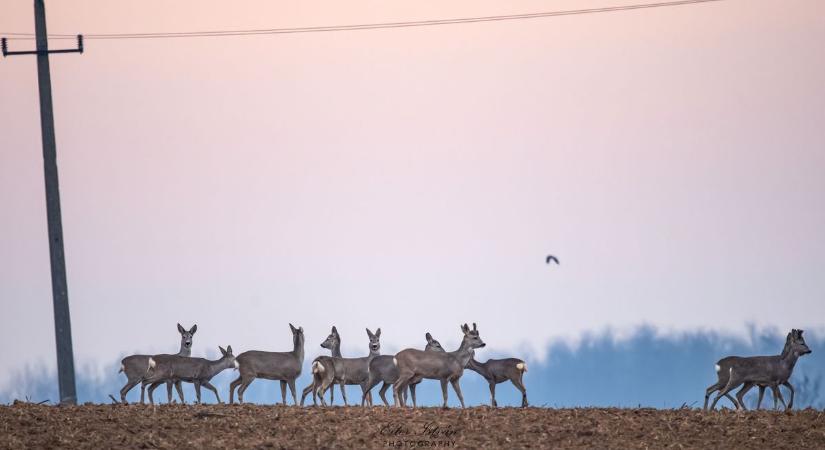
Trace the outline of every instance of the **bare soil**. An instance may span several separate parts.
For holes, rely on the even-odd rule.
[[[19,403],[0,407],[0,448],[117,448],[158,449],[197,448],[429,448],[433,447],[460,448],[673,448],[776,449],[825,448],[825,412],[814,410],[795,411],[790,413],[765,411],[739,413],[726,410],[707,413],[691,409],[670,410],[585,408],[581,409],[503,408],[476,407],[465,409],[420,408],[415,410],[395,408],[259,406],[253,405],[160,405],[156,407],[137,405],[90,405],[63,407]]]

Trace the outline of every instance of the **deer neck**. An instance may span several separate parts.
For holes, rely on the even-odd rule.
[[[232,366],[228,363],[228,359],[222,357],[221,359],[207,362],[206,374],[209,380],[210,379],[225,369],[226,369]]]
[[[462,368],[466,367],[469,361],[473,356],[474,352],[465,339],[462,342],[458,349],[449,353],[458,360]]]
[[[468,361],[466,368],[474,371],[486,378],[488,377],[489,373],[486,363],[481,363],[472,357]]]
[[[331,349],[331,354],[334,358],[335,357],[341,358],[342,356],[340,349],[340,341],[339,341],[335,343],[335,344]]]
[[[299,361],[303,362],[304,358],[304,347],[303,342],[300,342],[300,340],[296,339],[294,343],[293,353]]]
[[[191,346],[187,348],[182,340],[178,356],[182,356],[187,357],[191,356]]]
[[[781,358],[783,364],[787,370],[787,372],[789,375],[792,371],[799,357],[799,356],[796,352],[788,351],[783,354]]]
[[[368,358],[368,361],[370,361],[377,356],[381,355],[380,354],[380,350],[373,350],[370,348],[369,354],[367,358]]]

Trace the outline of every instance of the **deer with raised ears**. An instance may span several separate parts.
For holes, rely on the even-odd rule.
[[[715,365],[718,379],[716,383],[708,387],[706,391],[703,409],[707,410],[709,398],[712,393],[724,389],[729,380],[730,368],[742,357],[734,356],[722,358]],[[760,409],[765,389],[771,387],[774,397],[774,408],[778,408],[777,399],[784,405],[786,404],[777,384],[760,383],[756,384],[759,388],[759,395],[756,409]],[[781,356],[786,356],[790,350],[793,337],[792,333],[788,333],[784,347]],[[728,393],[724,395],[735,407],[739,407],[738,402]],[[746,384],[739,392],[743,396],[753,386]]]
[[[131,355],[122,359],[119,372],[123,372],[127,377],[127,382],[120,391],[120,396],[122,403],[126,404],[126,395],[136,384],[141,383],[141,397],[140,402],[144,404],[144,397],[146,385],[143,381],[148,372],[150,355]],[[191,355],[191,349],[193,340],[193,336],[197,330],[197,325],[193,325],[189,330],[184,329],[178,322],[177,329],[181,336],[180,349],[177,355],[187,357]],[[180,399],[183,404],[184,401],[183,392],[180,382],[175,384]],[[171,382],[167,387],[170,403],[171,401]]]
[[[366,385],[369,373],[369,364],[373,358],[380,354],[380,341],[381,329],[379,328],[373,334],[369,329],[365,329],[369,338],[369,356],[358,358],[319,357],[312,365],[313,381],[317,394],[320,398],[322,405],[326,406],[323,396],[325,390],[335,384],[339,384],[345,406],[348,406],[345,388],[346,385],[360,385],[362,393],[366,392]],[[368,403],[372,405],[371,395],[367,393]]]
[[[379,382],[383,382],[379,392],[381,398],[385,406],[389,406],[385,394],[389,387],[397,381],[399,373],[398,368],[393,361],[394,355],[380,355],[373,358],[369,365],[369,373],[365,391],[362,396],[362,407],[364,404],[368,394]],[[433,338],[429,332],[425,334],[426,344],[425,351],[446,352],[439,342]],[[410,382],[409,389],[413,402],[413,406],[416,406],[416,386],[423,380],[419,379]],[[403,393],[406,399],[407,392],[406,390]]]
[[[792,408],[794,393],[794,389],[788,381],[799,357],[811,353],[802,336],[803,330],[792,329],[790,346],[787,352],[776,356],[767,356],[745,357],[732,359],[728,370],[729,378],[725,387],[718,392],[710,408],[714,409],[718,400],[740,385],[745,385],[737,394],[738,401],[734,402],[737,408],[745,409],[742,399],[744,393],[754,385],[761,385],[776,386],[777,388],[774,392],[775,407],[778,388],[780,384],[785,386],[791,391],[791,398],[786,409]]]
[[[150,385],[148,392],[150,403],[153,404],[153,392],[159,384],[170,381],[175,382],[185,381],[194,383],[197,399],[197,403],[201,404],[201,386],[211,390],[215,395],[218,403],[222,403],[218,391],[210,382],[213,377],[225,369],[238,368],[237,362],[232,352],[231,345],[225,349],[219,347],[222,357],[217,360],[212,361],[201,358],[184,357],[176,355],[157,355],[150,357],[149,362],[150,369],[145,381]]]
[[[399,377],[393,387],[395,404],[399,406],[405,406],[405,402],[402,396],[403,391],[414,381],[420,379],[438,379],[441,383],[444,403],[442,407],[447,408],[447,382],[451,384],[459,399],[461,406],[465,407],[459,381],[467,364],[472,357],[474,349],[481,348],[486,345],[481,339],[475,323],[472,330],[465,324],[460,327],[464,335],[461,346],[456,351],[443,353],[422,351],[415,349],[406,349],[395,355],[394,361],[399,370]]]
[[[516,358],[498,359],[490,359],[483,363],[476,361],[472,356],[466,368],[476,372],[487,380],[489,384],[491,399],[491,406],[497,407],[497,403],[495,399],[495,388],[496,384],[510,380],[515,387],[522,393],[522,407],[528,407],[526,391],[523,382],[523,375],[527,370],[527,366],[524,361]]]
[[[297,328],[289,324],[293,337],[293,350],[288,352],[247,351],[237,356],[237,361],[240,374],[238,378],[230,383],[229,392],[230,404],[233,403],[234,390],[238,386],[238,402],[243,403],[243,394],[250,384],[257,378],[280,381],[280,385],[282,396],[282,403],[286,406],[286,388],[289,387],[294,402],[297,406],[295,381],[301,374],[304,357],[304,333],[302,327]]]
[[[328,337],[319,345],[323,348],[330,349],[332,357],[343,357],[340,351],[341,341],[340,336],[334,324]],[[311,392],[313,396],[313,404],[317,404],[317,387],[315,383],[315,378],[313,375],[313,380],[311,384],[305,388],[302,393],[301,406],[303,406],[306,396]],[[334,390],[334,386],[330,386],[330,404],[333,404]],[[321,357],[319,356],[313,360],[313,365]]]

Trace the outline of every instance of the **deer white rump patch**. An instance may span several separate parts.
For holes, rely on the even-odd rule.
[[[120,367],[120,372],[125,372],[125,365],[122,363]]]
[[[149,362],[149,366],[150,368],[154,368],[156,367],[156,363],[154,359],[150,357]]]
[[[525,372],[527,371],[527,367],[526,363],[520,362],[522,363],[517,363],[516,368],[517,366],[517,369],[522,371]]]
[[[234,362],[234,367],[236,370],[239,369],[239,364],[236,359]]]
[[[716,363],[715,368],[716,372],[719,373],[721,369],[721,367],[717,364]]]
[[[393,361],[394,365],[397,366],[398,366],[397,360],[394,356]]]
[[[320,362],[316,361],[315,361],[312,366],[312,373],[322,373],[325,371],[324,367]]]

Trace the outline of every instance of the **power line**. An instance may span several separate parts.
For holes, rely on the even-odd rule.
[[[426,20],[418,21],[390,22],[363,24],[324,26],[284,28],[180,32],[124,33],[83,34],[85,39],[111,40],[132,39],[144,39],[233,36],[262,35],[349,31],[418,27],[487,22],[522,20],[562,16],[601,13],[679,6],[724,1],[722,0],[678,0],[672,1],[583,9],[550,11],[533,13]],[[18,40],[33,39],[33,35],[29,33],[0,33],[12,36],[9,40]],[[77,39],[75,34],[52,34],[48,36],[53,39]]]

